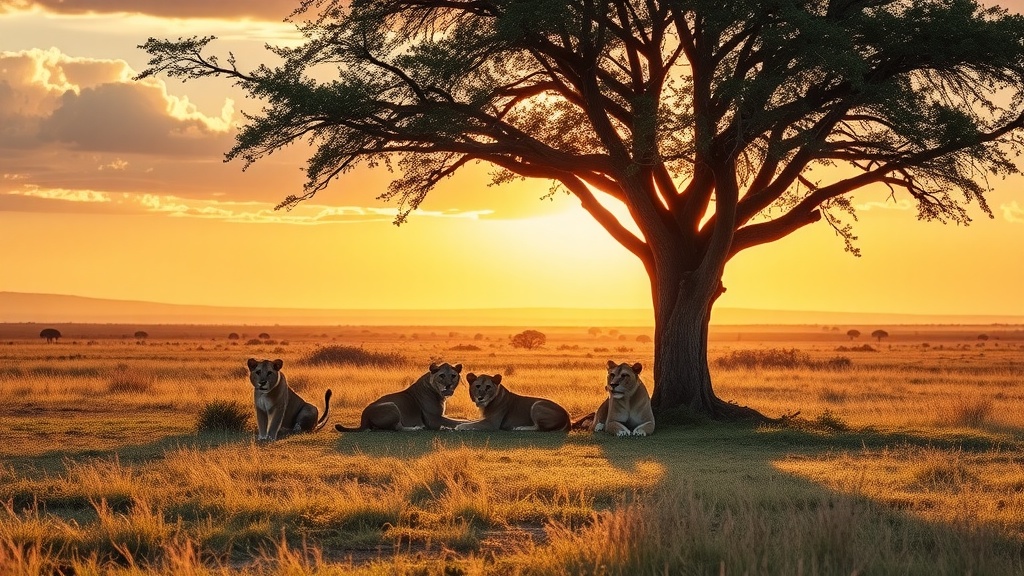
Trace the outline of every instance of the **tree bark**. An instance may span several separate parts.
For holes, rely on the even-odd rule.
[[[714,392],[708,362],[708,337],[711,307],[722,292],[720,278],[699,278],[692,274],[684,274],[676,290],[676,297],[670,302],[662,301],[655,309],[655,368],[652,406],[657,417],[671,416],[683,411],[721,421],[741,420],[770,421],[757,410],[721,400]]]

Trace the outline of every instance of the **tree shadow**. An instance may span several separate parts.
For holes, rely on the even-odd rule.
[[[793,546],[793,554],[807,553],[806,541],[816,539],[813,550],[822,573],[886,573],[896,565],[903,574],[1019,573],[1024,564],[1024,532],[1021,524],[1009,527],[997,520],[959,511],[955,522],[922,518],[928,507],[937,506],[934,499],[876,498],[853,483],[841,490],[787,469],[778,463],[790,460],[814,462],[848,454],[868,457],[890,449],[921,448],[981,455],[1002,452],[1019,453],[1019,440],[1014,436],[1001,438],[968,431],[947,432],[888,431],[871,428],[841,431],[827,431],[787,427],[761,428],[739,424],[669,427],[647,438],[596,435],[588,441],[597,444],[610,465],[632,474],[655,463],[663,472],[659,481],[646,493],[687,494],[717,514],[702,545],[720,555],[704,551],[716,560],[704,566],[741,573],[757,566],[738,561],[731,547],[715,541],[715,531],[730,522],[742,524],[744,512],[749,530],[761,530],[775,537],[751,542],[763,549],[750,551],[749,557],[778,558],[781,554],[769,548]],[[640,526],[676,525],[674,519],[666,520],[664,506],[639,507]],[[778,522],[777,514],[794,516],[791,531],[763,528]],[[879,560],[865,553],[865,541],[885,550],[876,550]],[[859,536],[882,532],[890,534],[892,541]],[[666,572],[672,572],[673,560],[665,558]],[[939,565],[945,559],[954,565]]]
[[[174,434],[163,436],[150,442],[138,444],[123,444],[114,448],[105,449],[87,448],[59,448],[28,456],[5,456],[4,461],[18,470],[20,474],[30,477],[34,474],[59,472],[67,469],[69,465],[98,460],[115,460],[130,465],[162,459],[166,452],[183,448],[201,450],[210,450],[224,445],[243,444],[253,441],[254,435],[250,432],[203,432],[196,433]]]
[[[376,457],[396,457],[407,459],[422,457],[439,448],[456,448],[464,446],[474,448],[510,449],[521,448],[556,449],[566,444],[570,436],[566,433],[554,432],[532,432],[498,431],[488,432],[443,430],[439,431],[395,432],[391,431],[369,431],[340,433],[334,444],[339,453],[360,453]]]

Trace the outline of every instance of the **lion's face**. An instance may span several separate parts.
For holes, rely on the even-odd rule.
[[[257,361],[255,358],[249,358],[247,363],[250,373],[250,380],[256,391],[263,393],[267,393],[275,388],[280,381],[280,372],[284,362],[280,358],[272,361],[266,359]]]
[[[483,409],[497,396],[502,377],[499,373],[492,376],[484,375],[478,376],[470,372],[466,377],[467,382],[470,386],[469,390],[471,399],[477,407]]]
[[[443,397],[449,397],[453,395],[460,379],[460,374],[463,367],[461,363],[454,366],[447,363],[439,365],[432,363],[429,368],[429,384],[435,391]]]
[[[642,369],[641,363],[636,363],[631,366],[625,363],[617,364],[614,361],[608,360],[608,378],[606,388],[611,398],[620,399],[631,395],[636,389],[638,385],[638,375]]]

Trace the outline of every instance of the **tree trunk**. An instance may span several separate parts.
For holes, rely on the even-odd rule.
[[[665,416],[684,411],[718,420],[769,420],[764,415],[753,409],[721,400],[715,395],[708,365],[708,335],[711,307],[722,290],[719,278],[697,278],[692,275],[683,275],[684,279],[679,284],[671,301],[662,300],[655,308],[655,370],[652,403],[656,416]],[[658,292],[664,295],[666,287],[662,286]]]

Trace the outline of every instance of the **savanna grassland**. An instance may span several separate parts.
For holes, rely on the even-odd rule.
[[[606,360],[643,363],[649,386],[653,345],[637,340],[647,329],[542,328],[548,343],[538,350],[513,349],[508,328],[147,326],[143,341],[132,337],[138,326],[86,325],[57,326],[65,336],[53,345],[38,339],[40,325],[0,325],[0,504],[0,574],[366,574],[623,574],[1024,574],[1024,331],[1017,327],[889,326],[882,341],[827,327],[718,328],[711,335],[712,369],[719,395],[786,419],[774,425],[713,424],[683,417],[647,438],[618,438],[575,431],[568,434],[440,432],[335,432],[333,423],[356,424],[362,407],[382,394],[406,387],[434,360],[465,364],[464,372],[501,374],[512,391],[556,399],[575,417],[593,411],[602,399]],[[282,357],[290,385],[321,409],[326,388],[334,391],[328,428],[266,444],[257,443],[245,359]],[[387,355],[378,365],[304,362],[318,351],[341,344]],[[470,419],[477,415],[463,383],[448,406],[448,415]],[[243,431],[211,429],[210,409],[235,416]]]

